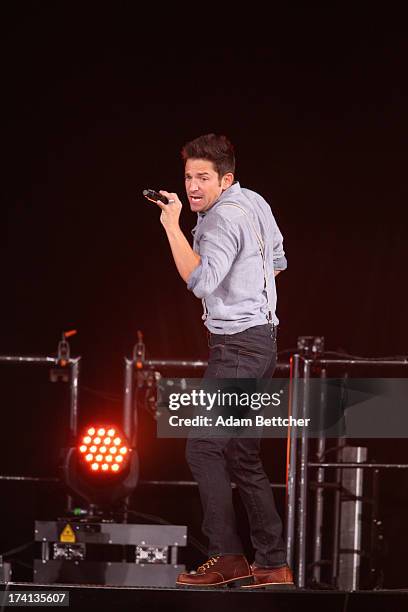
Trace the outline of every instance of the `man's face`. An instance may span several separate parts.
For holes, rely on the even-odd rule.
[[[187,159],[185,166],[185,186],[190,205],[191,210],[195,212],[203,212],[209,210],[213,204],[217,201],[223,191],[231,185],[233,181],[233,177],[232,173],[228,173],[220,180],[218,174],[215,170],[212,161],[201,159]]]

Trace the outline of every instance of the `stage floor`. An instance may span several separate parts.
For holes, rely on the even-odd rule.
[[[0,593],[12,593],[24,591],[32,593],[36,591],[42,593],[46,591],[53,593],[64,591],[69,592],[69,609],[85,611],[93,610],[104,611],[154,611],[177,610],[177,612],[210,612],[223,611],[246,612],[250,610],[274,612],[310,611],[321,612],[408,612],[408,589],[400,590],[385,590],[348,592],[311,590],[277,591],[233,589],[212,589],[208,590],[150,587],[125,587],[60,584],[47,585],[22,582],[11,582],[6,585],[0,583]]]

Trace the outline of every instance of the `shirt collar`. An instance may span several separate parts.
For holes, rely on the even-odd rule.
[[[220,203],[231,196],[237,195],[241,189],[240,185],[238,181],[234,181],[234,182],[230,187],[223,191],[218,199],[211,207],[208,211],[198,212],[197,215],[200,218],[204,218],[207,213],[211,211]]]

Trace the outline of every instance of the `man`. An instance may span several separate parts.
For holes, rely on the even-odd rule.
[[[181,151],[185,166],[185,187],[191,210],[198,213],[193,249],[180,229],[179,220],[182,205],[176,193],[160,190],[170,200],[167,205],[160,203],[162,224],[165,229],[177,269],[189,289],[203,301],[204,312],[203,318],[209,333],[209,362],[204,378],[267,378],[272,376],[276,363],[276,292],[274,276],[287,267],[282,244],[283,240],[269,206],[261,196],[240,186],[234,179],[235,161],[233,146],[225,136],[207,134],[187,143]],[[204,517],[202,529],[209,541],[209,560],[198,568],[197,572],[179,574],[177,585],[214,587],[240,585],[250,588],[282,586],[293,587],[292,574],[286,563],[281,521],[277,513],[272,492],[259,456],[260,438],[245,439],[227,436],[222,438],[189,438],[186,449],[187,460],[199,487]],[[248,514],[252,542],[256,552],[254,564],[250,567],[243,553],[243,548],[236,529],[231,486],[231,479],[235,482]]]

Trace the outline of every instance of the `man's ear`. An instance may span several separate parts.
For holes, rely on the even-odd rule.
[[[233,183],[234,179],[234,177],[233,173],[229,172],[230,173],[226,173],[222,178],[221,182],[221,186],[223,191],[230,187]]]

